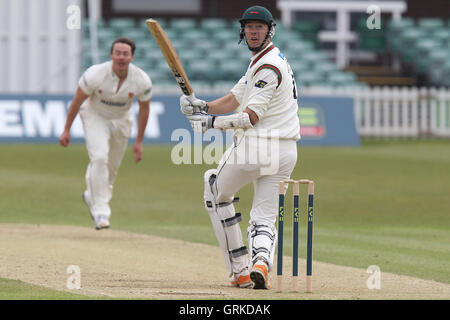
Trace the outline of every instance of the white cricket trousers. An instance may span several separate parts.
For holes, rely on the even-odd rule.
[[[242,136],[239,136],[235,138],[235,143],[224,153],[217,169],[217,179],[216,181],[218,202],[228,202],[232,201],[236,192],[249,183],[253,181],[254,189],[253,205],[250,214],[250,222],[254,222],[258,224],[274,225],[276,221],[278,212],[278,185],[279,181],[289,178],[297,162],[297,144],[295,140],[272,139]]]
[[[269,231],[272,237],[261,237],[257,239],[249,239],[250,250],[254,249],[255,245],[262,247],[262,255],[269,264],[269,271],[272,267],[275,242],[276,242],[275,225],[278,213],[278,189],[279,181],[289,179],[297,161],[297,143],[293,140],[271,139],[242,136],[236,136],[234,144],[224,153],[217,169],[216,188],[217,202],[231,202],[238,191],[247,184],[253,182],[254,188],[254,194],[250,218],[250,229],[261,228]],[[233,264],[240,266],[246,262],[244,258],[233,260]],[[259,254],[251,253],[251,259],[253,263]]]
[[[86,173],[86,184],[91,207],[91,211],[94,216],[103,215],[110,217],[111,211],[109,204],[112,197],[113,185],[128,144],[128,139],[131,135],[132,121],[129,117],[111,120],[105,118],[100,115],[87,104],[84,104],[80,111],[80,116],[82,120],[87,149],[90,161]]]

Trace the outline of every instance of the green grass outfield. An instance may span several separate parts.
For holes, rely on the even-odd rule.
[[[376,264],[382,271],[450,283],[450,150],[450,140],[427,141],[365,141],[361,147],[304,147],[299,149],[299,160],[292,177],[314,179],[316,183],[315,212],[314,260],[361,268]],[[171,160],[172,146],[147,146],[144,152],[144,161],[135,165],[130,148],[123,161],[116,184],[111,205],[113,212],[111,222],[114,229],[161,236],[217,245],[208,216],[203,206],[203,172],[215,165],[174,165]],[[88,160],[85,146],[80,144],[64,149],[56,145],[5,145],[0,145],[0,223],[63,224],[94,227],[80,196],[84,189],[84,175]],[[47,290],[13,281],[0,279],[0,285],[8,283],[8,290],[0,299],[11,297],[20,299],[52,296]],[[242,231],[246,232],[253,191],[250,185],[237,194],[242,200],[236,207],[243,215]],[[305,201],[302,202],[300,256],[304,258],[306,224],[304,219]],[[285,253],[290,254],[290,222],[286,224]],[[53,297],[64,299],[77,298],[64,293],[55,293]],[[288,219],[292,215],[287,207]],[[288,204],[292,198],[288,192]]]

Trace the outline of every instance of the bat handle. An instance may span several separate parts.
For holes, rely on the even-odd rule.
[[[188,101],[192,103],[193,103],[193,101],[197,99],[195,96],[194,92],[191,93],[191,94],[187,96]]]

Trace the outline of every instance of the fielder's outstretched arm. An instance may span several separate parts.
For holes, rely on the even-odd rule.
[[[70,144],[70,140],[71,138],[70,133],[70,129],[74,120],[77,115],[82,104],[89,96],[78,86],[74,97],[69,108],[65,125],[64,130],[59,139],[61,146],[66,147]]]
[[[150,111],[150,103],[151,99],[143,102],[138,101],[139,106],[138,125],[138,130],[136,140],[133,146],[133,153],[135,157],[135,162],[137,163],[142,160],[143,152],[143,143],[144,135],[148,120]]]

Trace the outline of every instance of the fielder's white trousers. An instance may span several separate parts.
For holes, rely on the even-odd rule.
[[[236,136],[234,144],[224,153],[217,169],[216,191],[218,203],[232,201],[235,194],[243,187],[252,182],[254,186],[254,194],[250,218],[250,225],[266,226],[275,232],[275,225],[278,213],[278,185],[280,181],[289,178],[297,162],[297,143],[293,140],[271,139],[242,136]],[[273,263],[273,255],[276,238],[275,233],[272,240],[268,237],[261,237],[262,241],[258,240],[258,245],[266,248],[268,253],[262,254],[269,264],[270,270]],[[237,260],[232,262],[238,264],[245,262],[243,258],[241,262]],[[255,261],[253,255],[250,260]]]
[[[90,161],[86,173],[86,184],[91,206],[91,211],[94,216],[100,215],[104,215],[109,218],[111,214],[109,203],[112,197],[113,187],[120,165],[128,145],[128,139],[131,133],[132,121],[128,117],[120,119],[109,120],[100,115],[87,104],[84,104],[80,111],[80,116],[82,120],[87,149]]]

